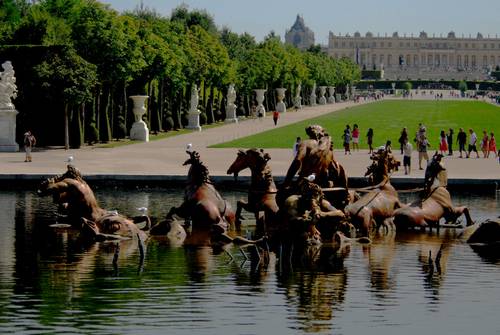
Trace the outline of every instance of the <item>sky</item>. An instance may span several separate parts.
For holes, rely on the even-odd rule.
[[[153,8],[163,16],[169,16],[172,9],[184,3],[191,9],[206,9],[214,18],[219,27],[226,26],[236,33],[248,32],[259,41],[272,30],[283,39],[286,31],[294,23],[297,14],[302,15],[307,26],[314,31],[316,43],[327,44],[328,35],[330,31],[336,34],[352,34],[358,30],[363,35],[368,31],[383,36],[387,33],[390,37],[394,31],[398,31],[400,36],[418,35],[423,29],[431,36],[446,36],[448,32],[453,30],[457,36],[476,36],[479,31],[484,37],[500,35],[500,0],[475,0],[471,1],[459,0],[346,0],[227,0],[186,0],[182,1],[166,0],[142,0],[145,7]],[[141,0],[104,0],[100,2],[109,4],[118,11],[133,10]]]

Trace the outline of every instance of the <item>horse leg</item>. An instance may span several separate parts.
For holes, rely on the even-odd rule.
[[[241,214],[242,210],[244,209],[247,211],[251,212],[251,210],[249,208],[249,204],[246,202],[242,200],[241,200],[237,201],[236,219],[236,225],[238,228],[239,229],[240,224],[241,226],[241,220],[244,219]]]
[[[456,221],[462,214],[465,216],[466,220],[466,226],[470,226],[474,224],[474,223],[470,215],[470,213],[468,207],[464,206],[461,206],[457,207],[453,207],[452,209],[454,216],[455,217],[453,221]]]

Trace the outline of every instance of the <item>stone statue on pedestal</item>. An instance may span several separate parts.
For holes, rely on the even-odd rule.
[[[18,114],[12,102],[17,96],[17,90],[15,74],[11,61],[7,61],[2,64],[3,71],[0,74],[0,151],[7,152],[15,152],[19,150],[19,145],[15,142],[16,130],[16,115]]]
[[[312,89],[310,96],[310,106],[316,106],[316,83],[314,83]]]
[[[193,84],[191,91],[190,106],[190,108],[188,112],[188,124],[186,128],[189,129],[194,129],[200,131],[201,131],[200,121],[199,117],[201,113],[198,109],[199,99],[199,92],[196,84]]]
[[[299,83],[296,89],[296,94],[294,100],[294,105],[297,109],[301,109],[302,108],[301,101],[302,101],[301,94],[301,84]]]
[[[12,64],[10,61],[7,61],[2,64],[4,71],[0,73],[0,108],[14,108],[11,99],[15,99],[17,96],[17,87],[15,83],[16,81]]]
[[[234,84],[230,84],[227,95],[226,117],[225,122],[228,123],[238,123],[238,120],[236,114],[236,109],[237,107],[235,103],[236,99],[236,92],[234,86]]]

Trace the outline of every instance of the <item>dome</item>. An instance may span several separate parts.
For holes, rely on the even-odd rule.
[[[354,34],[354,37],[358,37],[357,38],[361,37],[361,35],[357,30]]]
[[[455,38],[456,36],[455,37],[455,32],[454,31],[450,31],[448,34],[448,38]]]
[[[425,31],[421,31],[419,37],[422,38],[428,38],[428,36],[426,32]]]
[[[399,36],[397,31],[393,33],[392,37],[394,38],[398,38]]]
[[[368,38],[372,38],[373,36],[374,35],[370,32],[367,32],[365,36]]]

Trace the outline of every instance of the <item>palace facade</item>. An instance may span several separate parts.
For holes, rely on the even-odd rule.
[[[500,65],[500,38],[485,36],[479,33],[474,37],[458,37],[453,31],[444,36],[429,36],[425,31],[415,36],[400,35],[396,32],[391,35],[380,36],[369,32],[362,36],[358,31],[352,35],[336,35],[330,31],[327,46],[323,48],[329,55],[337,59],[346,57],[357,63],[361,68],[369,70],[384,70],[384,79],[429,79],[434,80],[447,79],[455,79],[482,80],[489,79],[489,73]],[[305,49],[314,44],[314,33],[306,26],[302,17],[298,16],[296,21],[290,30],[286,32],[285,41],[296,46],[301,49]]]
[[[328,46],[328,54],[335,58],[348,57],[365,69],[383,69],[387,79],[407,78],[414,79],[487,79],[488,73],[500,64],[500,38],[485,37],[479,33],[474,37],[457,37],[454,32],[448,33],[446,37],[429,36],[423,31],[417,36],[401,36],[396,32],[389,36],[375,36],[369,32],[363,36],[357,31],[352,37],[348,34],[344,36],[336,35],[330,32]]]

